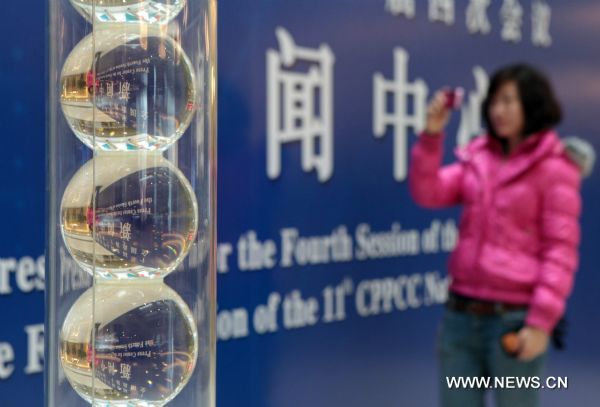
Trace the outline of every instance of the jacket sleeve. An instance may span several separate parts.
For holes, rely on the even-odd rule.
[[[562,167],[548,173],[550,180],[546,185],[543,195],[541,214],[541,267],[538,281],[533,291],[526,320],[527,325],[538,327],[550,334],[563,314],[565,309],[566,301],[572,290],[576,270],[579,262],[578,249],[580,238],[580,231],[579,218],[581,210],[581,202],[580,189],[581,177],[578,170],[573,166],[563,162]]]
[[[464,169],[462,163],[458,162],[442,167],[444,134],[436,135],[429,135],[423,132],[411,150],[411,159],[408,178],[410,194],[416,203],[426,208],[438,208],[455,205],[461,202],[461,188]]]

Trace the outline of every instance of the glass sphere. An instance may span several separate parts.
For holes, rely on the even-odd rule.
[[[74,303],[67,315],[60,333],[60,360],[67,379],[78,394],[90,403],[94,400],[94,405],[108,407],[143,406],[147,407],[162,406],[175,397],[184,387],[193,373],[198,353],[198,334],[190,309],[176,292],[159,280],[142,283],[103,283],[89,289]]]
[[[65,245],[78,264],[93,275],[107,279],[126,279],[162,277],[177,267],[187,254],[196,237],[198,217],[197,201],[190,185],[182,173],[159,153],[141,153],[105,152],[98,155],[83,166],[74,176],[66,187],[61,204],[61,228]]]
[[[99,28],[85,38],[75,47],[66,60],[61,73],[61,106],[68,124],[79,139],[89,147],[109,151],[164,150],[181,137],[192,121],[196,107],[197,94],[193,71],[190,61],[178,43],[164,32],[153,26],[129,26],[120,24],[112,28]]]
[[[106,23],[139,23],[141,22],[155,24],[166,23],[177,16],[185,4],[185,0],[70,0],[72,4],[77,10],[82,15],[91,22],[95,4],[95,14],[97,22]]]

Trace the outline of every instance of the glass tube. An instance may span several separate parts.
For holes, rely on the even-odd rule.
[[[216,218],[216,0],[57,0],[49,3],[49,41],[47,170],[46,350],[45,405],[60,407],[93,405],[106,407],[215,406]]]

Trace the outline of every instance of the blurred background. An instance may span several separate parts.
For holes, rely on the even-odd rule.
[[[487,88],[488,75],[502,65],[523,61],[539,66],[551,77],[566,116],[558,131],[563,136],[580,136],[600,148],[597,119],[600,107],[600,3],[594,0],[495,0],[490,2],[471,0],[293,0],[219,1],[218,234],[218,311],[217,398],[219,407],[381,406],[433,406],[438,402],[434,340],[447,293],[447,255],[456,243],[459,208],[431,211],[418,207],[409,197],[406,179],[407,152],[423,119],[426,100],[441,86],[462,86],[466,91],[464,107],[453,115],[446,140],[445,163],[454,161],[453,149],[481,131],[480,104]],[[43,365],[45,190],[46,4],[38,1],[3,2],[0,44],[0,135],[4,152],[0,164],[0,407],[43,405]],[[580,264],[567,311],[569,330],[565,351],[552,350],[545,375],[568,377],[569,389],[543,391],[543,406],[590,405],[600,398],[600,335],[599,215],[593,206],[600,200],[600,172],[584,180]],[[70,273],[70,284],[76,287],[80,273]]]

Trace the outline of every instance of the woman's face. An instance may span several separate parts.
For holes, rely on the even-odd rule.
[[[517,85],[514,81],[507,81],[500,86],[492,98],[489,107],[489,115],[491,123],[497,135],[504,139],[518,139],[522,137],[524,128],[525,121],[524,114]]]

